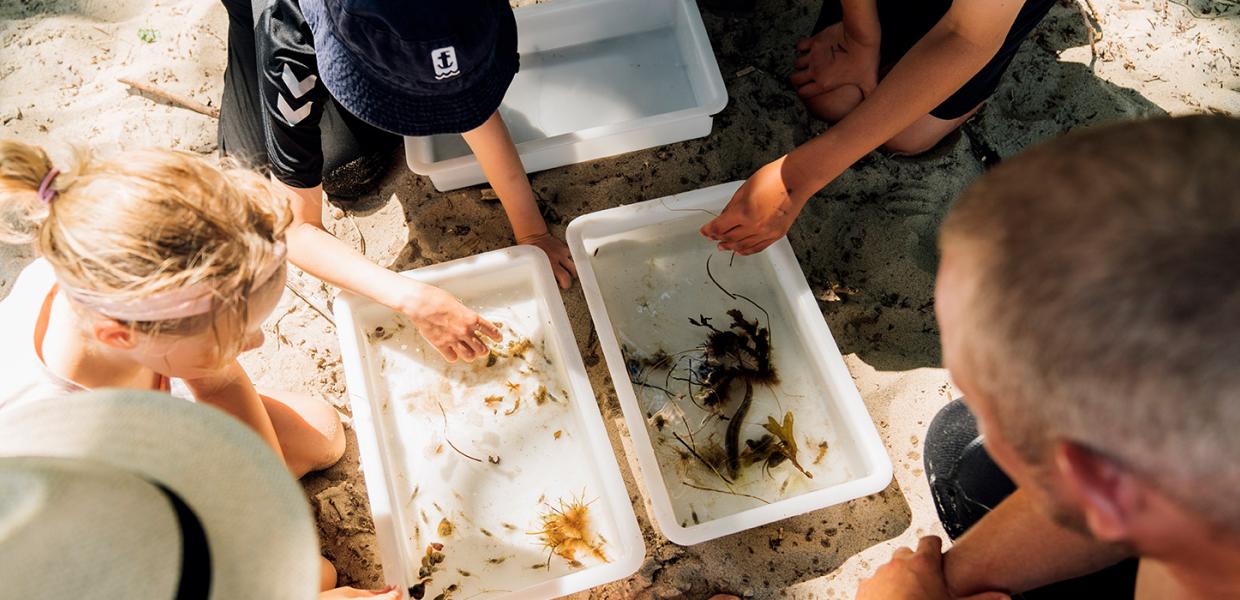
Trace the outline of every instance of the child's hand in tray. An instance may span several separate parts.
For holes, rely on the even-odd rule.
[[[545,230],[542,234],[528,236],[522,239],[518,239],[518,243],[535,246],[543,250],[549,258],[554,275],[561,288],[568,289],[577,275],[575,265],[572,260],[568,245]]]
[[[461,360],[469,361],[489,355],[484,338],[501,341],[502,335],[495,325],[464,305],[454,296],[439,288],[411,281],[416,286],[401,305],[401,310],[429,343],[433,346],[450,362]]]
[[[720,216],[714,219],[701,228],[700,234],[717,242],[719,250],[736,252],[741,255],[748,255],[760,252],[785,235],[808,200],[809,195],[799,191],[789,181],[788,174],[784,172],[785,156],[761,168],[740,187]]]

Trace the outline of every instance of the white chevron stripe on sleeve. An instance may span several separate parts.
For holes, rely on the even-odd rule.
[[[306,118],[311,113],[313,101],[306,102],[300,109],[293,110],[282,94],[277,94],[277,108],[283,117],[288,121],[290,125],[296,125]]]
[[[284,63],[281,78],[285,86],[292,95],[294,99],[299,98],[314,88],[317,81],[317,75],[308,75],[305,79],[299,80],[292,72],[288,64]]]

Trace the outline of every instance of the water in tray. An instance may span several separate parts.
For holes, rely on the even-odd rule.
[[[382,399],[375,422],[388,443],[390,477],[403,496],[394,498],[393,511],[411,582],[429,579],[423,588],[428,599],[448,590],[453,598],[485,597],[518,590],[608,560],[608,539],[619,539],[605,502],[595,502],[602,489],[593,469],[580,418],[563,382],[567,379],[554,358],[557,354],[538,301],[526,291],[462,300],[502,327],[506,337],[490,358],[469,363],[448,364],[403,318],[386,310],[365,322],[372,372],[380,373]],[[576,500],[587,503],[590,523],[584,542],[560,542],[555,556],[543,545],[544,517]],[[426,556],[442,553],[442,563]]]
[[[760,257],[743,257],[717,251],[696,232],[706,217],[693,216],[627,231],[601,240],[591,260],[640,405],[677,520],[686,527],[843,482],[864,471],[848,440],[839,440],[827,388],[805,358],[812,350],[797,332],[791,310],[780,299],[770,264]],[[752,398],[741,422],[733,421],[746,395],[746,381],[752,389]],[[707,274],[707,257],[715,281]],[[761,346],[769,339],[769,355]]]
[[[506,95],[500,111],[516,144],[675,111],[696,106],[697,102],[673,27],[666,28],[626,35],[550,50],[522,54],[520,70]],[[459,135],[441,135],[432,137],[435,161],[468,155],[471,151]]]

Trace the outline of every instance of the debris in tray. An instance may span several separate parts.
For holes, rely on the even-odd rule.
[[[563,431],[562,430],[558,430],[553,433],[554,439],[560,439],[562,435]]]
[[[501,461],[501,457],[497,455],[488,455],[488,462],[494,465],[499,465]]]
[[[439,523],[437,529],[438,535],[442,537],[450,537],[453,533],[455,528],[451,522],[447,518],[443,518]]]
[[[818,446],[818,452],[815,459],[812,464],[816,465],[820,464],[825,457],[828,449],[828,443],[824,439]]]
[[[442,405],[436,401],[442,416],[444,428],[444,439],[453,450],[462,456],[476,462],[482,462],[482,460],[466,453],[459,449],[451,440],[448,436],[448,424],[447,417]]]
[[[406,321],[402,318],[398,318],[391,327],[378,326],[367,333],[367,340],[371,343],[373,343],[390,339],[406,328]]]
[[[431,580],[434,574],[447,557],[443,554],[444,545],[440,543],[431,543],[426,547],[426,551],[421,559],[421,564],[418,575],[419,581],[408,588],[409,595],[415,600],[420,600],[425,597],[426,586]],[[448,587],[455,591],[455,584]]]
[[[648,426],[679,452],[681,468],[689,487],[768,501],[736,490],[734,485],[744,480],[751,467],[758,467],[763,475],[771,478],[771,470],[787,462],[809,480],[814,477],[799,461],[792,410],[758,419],[766,433],[749,440],[744,429],[753,421],[749,413],[755,410],[755,392],[761,388],[773,389],[780,383],[772,348],[769,311],[748,297],[729,291],[714,277],[708,257],[705,268],[708,279],[731,300],[747,303],[761,312],[760,318],[750,320],[739,307],[728,308],[726,325],[720,324],[718,318],[702,314],[688,318],[689,325],[705,331],[701,345],[671,354],[660,347],[648,355],[622,345],[622,352],[630,378],[643,397],[653,397],[645,406]],[[684,411],[690,402],[705,415],[690,422]],[[726,489],[705,485],[693,472],[719,480]],[[818,461],[826,451],[820,447]]]
[[[604,542],[593,530],[588,508],[590,503],[583,502],[581,498],[575,498],[566,504],[562,498],[559,502],[559,509],[546,505],[548,509],[541,517],[543,529],[529,535],[539,535],[543,547],[549,551],[547,562],[548,567],[553,556],[559,556],[575,568],[582,566],[577,559],[578,553],[585,554],[604,562],[610,561],[603,550]]]

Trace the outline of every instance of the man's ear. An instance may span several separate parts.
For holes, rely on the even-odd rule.
[[[1059,441],[1055,443],[1054,456],[1055,467],[1067,493],[1083,514],[1087,526],[1094,537],[1105,542],[1122,542],[1130,538],[1135,513],[1139,512],[1142,501],[1142,489],[1131,473],[1111,459],[1084,446],[1069,441]]]
[[[105,346],[120,350],[131,350],[136,344],[136,334],[131,327],[125,326],[112,319],[98,319],[93,322],[93,333],[96,340]]]

